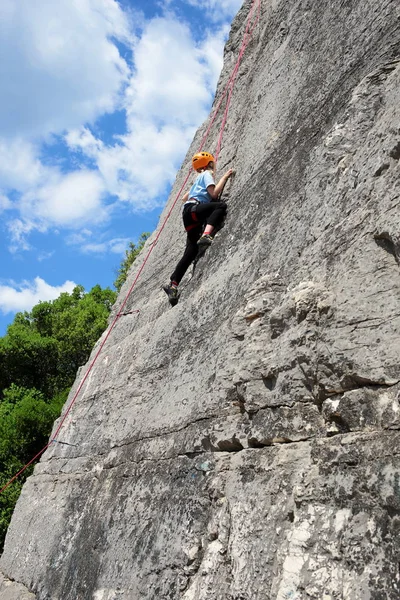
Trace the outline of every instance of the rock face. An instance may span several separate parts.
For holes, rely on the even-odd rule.
[[[161,290],[183,249],[184,239],[178,207],[171,216],[128,302],[127,310],[141,310],[119,319],[58,438],[65,444],[53,444],[24,487],[12,521],[0,567],[7,580],[0,580],[1,598],[44,600],[398,600],[400,594],[399,554],[400,550],[400,219],[399,215],[400,105],[400,26],[397,0],[263,0],[261,19],[240,69],[218,169],[235,166],[238,174],[229,189],[229,218],[191,280],[187,278],[179,305],[170,309]],[[232,27],[217,99],[236,59],[250,2],[246,0]],[[205,125],[198,132],[171,195],[171,203],[187,171],[188,160],[198,147]],[[136,263],[117,303],[120,307],[145,254]],[[212,129],[209,148],[214,149],[222,114]]]

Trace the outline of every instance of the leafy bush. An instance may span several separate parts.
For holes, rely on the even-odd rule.
[[[77,369],[88,360],[92,347],[106,327],[110,310],[116,298],[114,291],[96,286],[87,294],[82,286],[77,286],[71,294],[64,293],[56,300],[49,302],[41,302],[29,312],[18,313],[0,343],[0,489],[46,445],[54,422],[60,413],[76,374]],[[17,480],[0,495],[0,552],[3,546],[5,535],[12,513],[23,483],[34,467],[30,467]]]
[[[87,294],[82,286],[76,286],[71,293],[63,293],[54,301],[40,302],[29,312],[17,313],[5,336],[0,339],[0,489],[38,453],[46,446],[54,421],[59,416],[79,367],[87,362],[93,346],[106,328],[109,314],[117,294],[109,288],[103,289],[97,284]],[[3,548],[7,527],[24,482],[33,470],[33,464],[0,495],[0,553]],[[129,269],[139,254],[150,234],[143,232],[137,245],[131,242],[117,273],[115,287],[119,292],[126,279]]]

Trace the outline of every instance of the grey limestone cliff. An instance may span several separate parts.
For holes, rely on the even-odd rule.
[[[400,190],[400,17],[398,0],[262,0],[261,18],[240,68],[218,168],[236,167],[237,175],[227,190],[229,218],[191,280],[186,278],[180,304],[170,309],[161,290],[183,249],[184,239],[178,207],[174,210],[128,302],[127,310],[141,310],[119,319],[58,438],[70,445],[52,444],[24,486],[8,534],[1,563],[0,593],[2,600],[395,600],[400,597]],[[246,0],[233,23],[217,93],[217,100],[236,60],[250,3]],[[197,150],[207,122],[197,133],[171,194],[172,202],[186,174],[191,154]],[[146,250],[135,264],[113,311],[118,310],[143,260]],[[222,114],[211,130],[209,149],[214,149]]]

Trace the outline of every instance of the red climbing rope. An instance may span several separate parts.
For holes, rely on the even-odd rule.
[[[59,424],[52,438],[40,452],[39,452],[15,475],[0,489],[0,495],[32,464],[50,447],[52,443],[57,442],[57,437],[81,390],[93,368],[101,352],[117,322],[120,317],[126,314],[132,314],[123,312],[127,302],[157,242],[191,175],[192,170],[190,169],[156,236],[156,237],[134,279],[125,298],[107,331],[96,353],[80,383],[68,407],[62,416]],[[243,56],[257,24],[260,19],[261,4],[261,0],[253,0],[249,13],[245,30],[237,61],[226,85],[218,102],[206,131],[200,143],[199,152],[202,150],[218,114],[224,98],[228,95],[227,101],[220,129],[215,157],[217,159],[221,149],[223,135],[227,120],[230,105],[237,76]],[[258,4],[258,11],[254,19],[254,10]]]

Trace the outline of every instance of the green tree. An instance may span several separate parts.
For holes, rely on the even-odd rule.
[[[122,261],[120,266],[117,271],[117,277],[114,282],[114,286],[119,293],[127,278],[128,273],[131,266],[136,259],[143,247],[145,243],[151,234],[147,232],[141,234],[141,235],[136,246],[133,242],[129,242],[129,246],[125,253],[125,257]]]
[[[0,496],[0,554],[2,553],[6,534],[12,515],[15,505],[19,497],[23,484],[26,479],[26,477],[32,473],[33,467],[29,467],[24,474],[26,476],[13,482]],[[0,489],[22,468],[22,464],[15,461],[8,465],[4,470],[0,472]]]
[[[18,313],[7,330],[7,334],[0,339],[0,489],[46,445],[55,419],[59,416],[75,377],[77,369],[87,361],[94,344],[106,328],[109,314],[118,294],[109,288],[103,289],[97,284],[87,294],[82,286],[76,286],[71,293],[63,293],[54,301],[40,302],[29,312]],[[21,476],[0,495],[0,553],[3,547],[6,531],[15,505],[26,477],[32,473],[33,466],[29,466]],[[150,234],[144,232],[136,245],[131,242],[120,265],[114,285],[118,293],[127,277],[129,269],[142,249]]]
[[[3,390],[3,398],[0,404],[0,487],[1,489],[18,471],[46,445],[54,421],[60,414],[62,403],[65,399],[65,393],[57,396],[51,401],[47,402],[43,394],[37,390],[24,388],[12,384],[9,389]],[[12,513],[23,483],[34,467],[29,467],[18,480],[8,487],[0,496],[0,553],[2,550],[6,532]]]
[[[0,338],[0,489],[46,445],[55,419],[59,416],[79,366],[88,360],[92,347],[106,327],[111,308],[116,298],[116,292],[108,288],[104,289],[96,285],[87,294],[82,286],[75,287],[71,294],[65,293],[52,302],[41,302],[29,312],[18,313],[4,337]],[[0,553],[11,515],[24,481],[34,467],[29,467],[19,478],[0,495]]]
[[[75,287],[72,293],[63,293],[55,301],[41,302],[33,308],[31,312],[18,313],[7,331],[7,335],[0,339],[0,393],[13,383],[28,388],[34,388],[44,393],[47,398],[71,385],[79,367],[87,361],[93,346],[106,327],[110,310],[116,298],[116,293],[109,288],[103,289],[97,284],[87,294],[82,286]]]
[[[53,304],[54,311],[51,321],[50,330],[47,319],[46,327],[48,332],[58,343],[58,368],[57,389],[62,389],[67,385],[71,385],[78,369],[81,365],[85,364],[95,343],[99,338],[106,327],[109,314],[112,306],[116,299],[116,293],[108,288],[103,290],[98,284],[89,293],[85,294],[83,288],[79,291],[76,287],[74,292],[66,298],[63,293]],[[32,314],[35,322],[35,313],[33,309]]]
[[[7,388],[14,382],[24,387],[42,389],[47,393],[51,393],[53,379],[57,378],[58,344],[54,338],[41,336],[26,318],[25,322],[18,314],[14,322],[8,329],[7,335],[0,339],[0,390]]]
[[[61,409],[58,396],[53,400],[47,402],[42,392],[35,389],[28,389],[12,384],[8,389],[3,391],[3,398],[0,404],[0,467],[4,468],[15,460],[25,464],[45,446],[54,420],[58,417]]]

